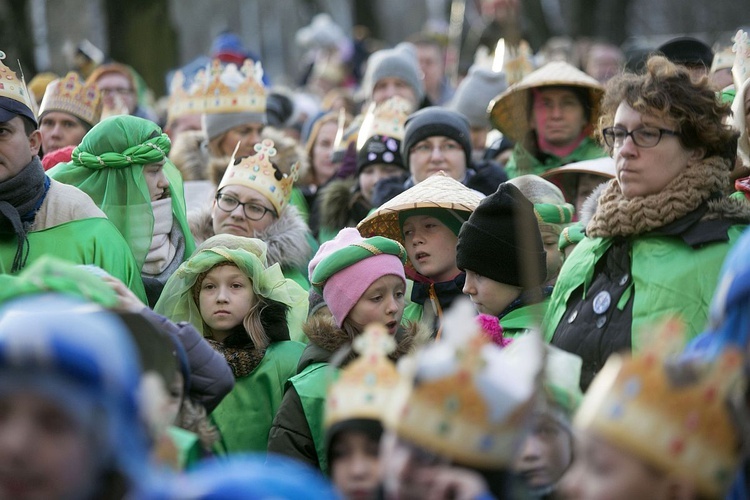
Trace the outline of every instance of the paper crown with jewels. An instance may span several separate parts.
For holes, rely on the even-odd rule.
[[[267,198],[273,205],[277,215],[280,215],[288,203],[291,196],[293,185],[298,176],[299,166],[297,162],[292,166],[290,174],[284,174],[271,162],[271,158],[277,154],[273,140],[265,139],[253,147],[257,154],[235,160],[235,156],[239,143],[232,156],[230,162],[218,188],[219,191],[228,185],[241,185],[256,190]]]
[[[262,82],[263,72],[261,63],[246,59],[239,69],[233,62],[223,66],[220,60],[214,59],[211,64],[204,89],[205,102],[204,112],[208,114],[223,113],[266,113],[266,92]]]
[[[45,113],[54,111],[68,113],[78,118],[93,127],[100,121],[102,110],[102,102],[100,93],[97,89],[95,84],[86,85],[75,72],[70,72],[64,77],[53,81],[48,84],[41,103],[39,113],[40,119]]]
[[[18,78],[15,72],[6,66],[3,61],[6,56],[4,52],[0,51],[0,97],[11,99],[20,105],[25,106],[28,110],[19,110],[18,114],[29,117],[32,121],[37,122],[34,114],[35,106],[32,101],[24,81]]]
[[[186,78],[182,71],[177,70],[174,74],[170,84],[167,112],[167,124],[171,124],[175,119],[185,115],[200,114],[204,112],[205,108],[206,96],[205,91],[207,74],[205,69],[201,69],[196,74],[191,82],[186,83]]]
[[[375,135],[389,137],[402,141],[404,136],[404,125],[407,118],[411,112],[413,105],[403,98],[399,96],[394,96],[378,105],[372,103],[366,113],[361,126],[357,135],[357,150],[360,150],[367,140]]]
[[[680,320],[668,319],[652,333],[653,342],[640,353],[633,356],[612,354],[589,388],[574,419],[576,428],[596,433],[611,443],[662,471],[691,480],[701,493],[711,498],[720,498],[728,491],[740,458],[740,435],[730,409],[732,402],[739,403],[744,395],[743,358],[739,349],[726,349],[710,363],[696,359],[680,362],[677,358],[682,346],[684,326]]]
[[[326,428],[347,420],[364,419],[382,421],[390,400],[392,391],[400,380],[395,365],[387,356],[396,350],[396,342],[382,324],[370,324],[353,342],[352,347],[359,356],[342,370],[336,382],[330,386],[326,402],[325,423]]]
[[[504,349],[494,343],[473,318],[474,311],[468,299],[457,302],[445,317],[443,339],[424,348],[412,358],[403,359],[399,364],[401,379],[393,393],[384,424],[401,438],[462,466],[496,470],[507,468],[511,463],[533,413],[540,390],[541,373],[543,369],[544,348],[538,331],[517,338]]]

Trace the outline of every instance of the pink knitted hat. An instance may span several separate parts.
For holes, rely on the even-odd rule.
[[[405,282],[404,265],[406,253],[401,244],[390,239],[379,236],[363,239],[356,228],[344,228],[338,234],[336,238],[323,244],[309,264],[309,275],[311,283],[315,288],[322,289],[323,298],[331,311],[339,328],[351,310],[369,287],[378,279],[386,275],[395,275]]]

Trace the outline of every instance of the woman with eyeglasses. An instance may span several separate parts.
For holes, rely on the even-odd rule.
[[[255,155],[240,158],[233,155],[219,184],[210,212],[201,211],[191,212],[189,225],[198,245],[215,234],[228,234],[259,239],[266,242],[268,265],[279,264],[285,277],[294,280],[306,290],[310,288],[307,278],[307,266],[314,253],[308,237],[309,229],[302,215],[290,201],[294,182],[299,171],[293,165],[291,175],[283,174],[274,161],[277,151],[274,141],[267,138],[254,146]]]
[[[647,70],[643,75],[623,74],[610,81],[603,99],[599,135],[615,160],[616,176],[592,195],[597,203],[590,220],[584,220],[586,237],[573,251],[561,270],[544,323],[547,340],[556,346],[582,356],[581,386],[584,391],[612,352],[639,350],[641,335],[648,335],[650,326],[666,314],[678,314],[686,324],[688,336],[694,336],[705,327],[708,309],[725,255],[750,219],[750,209],[725,195],[731,192],[730,174],[734,161],[737,133],[724,124],[730,106],[719,102],[707,78],[694,82],[686,71],[662,57],[654,56],[647,62]]]

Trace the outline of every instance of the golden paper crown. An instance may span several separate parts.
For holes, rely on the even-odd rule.
[[[732,49],[735,55],[734,63],[732,67],[732,72],[735,88],[739,92],[743,84],[750,76],[750,39],[747,32],[739,30],[733,38],[734,42]]]
[[[343,421],[354,419],[366,419],[382,421],[391,397],[391,393],[399,381],[399,376],[394,364],[388,357],[396,348],[396,342],[382,324],[371,324],[353,342],[353,349],[360,355],[342,370],[337,381],[330,386],[326,402],[325,421],[326,428]]]
[[[223,67],[220,60],[214,59],[211,64],[206,86],[204,90],[205,98],[204,113],[266,113],[266,93],[262,82],[263,72],[261,63],[246,59],[241,68],[231,63]]]
[[[516,339],[504,349],[492,342],[473,318],[473,309],[470,303],[463,300],[453,306],[445,318],[443,338],[425,348],[414,358],[401,363],[402,376],[393,394],[385,422],[399,437],[461,465],[489,469],[503,469],[511,463],[534,408],[538,393],[544,354],[544,349],[539,333],[533,332]]]
[[[94,84],[87,85],[81,81],[75,72],[69,72],[65,77],[52,81],[46,88],[39,112],[40,117],[49,112],[56,111],[68,113],[78,118],[92,126],[98,124],[102,111],[102,102],[100,93]]]
[[[0,51],[0,97],[5,97],[16,101],[24,105],[32,111],[36,108],[32,103],[31,98],[24,82],[17,77],[16,73],[6,66],[2,61],[6,56],[4,52]]]
[[[580,429],[594,431],[618,447],[628,451],[661,470],[692,480],[699,490],[710,497],[721,497],[730,487],[739,458],[739,435],[728,408],[729,395],[737,391],[744,394],[744,382],[741,377],[742,355],[738,350],[727,349],[711,364],[684,366],[681,373],[676,370],[677,365],[669,363],[669,358],[680,351],[684,324],[671,318],[657,329],[654,343],[637,356],[612,355],[589,388],[574,419],[574,425]]]
[[[394,96],[378,105],[372,103],[365,116],[357,136],[357,149],[359,150],[369,138],[377,135],[390,137],[402,141],[404,136],[404,125],[407,118],[411,112],[413,105],[403,98],[399,96]]]
[[[266,197],[274,206],[277,216],[281,214],[290,199],[293,185],[298,175],[299,166],[297,162],[292,166],[290,175],[281,173],[271,162],[271,157],[275,156],[277,152],[271,139],[265,139],[254,146],[255,155],[242,158],[235,164],[236,147],[230,162],[217,190],[229,185],[242,185],[257,191]]]
[[[185,77],[181,70],[176,71],[170,83],[170,88],[167,112],[167,123],[170,124],[177,118],[182,116],[194,114],[199,114],[204,113],[206,97],[205,93],[206,81],[206,71],[202,68],[196,74],[191,84],[185,89]]]

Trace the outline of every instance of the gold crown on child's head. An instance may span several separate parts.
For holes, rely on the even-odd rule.
[[[71,71],[62,78],[52,81],[46,88],[39,112],[40,117],[46,113],[55,111],[64,112],[75,116],[92,126],[97,124],[100,120],[103,107],[101,95],[94,83],[87,85],[81,81],[77,73]]]
[[[167,112],[167,123],[170,124],[177,118],[185,115],[198,114],[204,113],[206,97],[205,93],[206,83],[206,69],[200,69],[194,77],[192,82],[185,88],[185,76],[181,70],[176,71],[170,83],[170,89]]]
[[[247,58],[239,69],[233,62],[223,66],[220,60],[214,59],[211,64],[204,93],[205,97],[204,113],[266,113],[266,92],[262,82],[263,70],[260,62],[254,62]]]
[[[36,108],[32,104],[30,95],[24,81],[18,78],[15,72],[6,66],[2,61],[6,56],[5,52],[0,51],[0,97],[4,97],[12,99],[26,106],[32,111]]]
[[[292,167],[290,174],[284,174],[271,162],[271,158],[277,154],[273,140],[265,139],[254,146],[255,155],[244,157],[236,161],[235,156],[239,143],[235,149],[223,178],[217,190],[229,185],[240,185],[248,187],[257,191],[266,197],[274,206],[278,217],[289,202],[294,182],[298,179],[299,164],[295,163]]]
[[[721,497],[729,488],[740,457],[740,437],[729,408],[732,395],[744,394],[743,357],[737,349],[727,348],[712,362],[680,364],[672,360],[682,349],[684,324],[672,317],[651,333],[653,342],[635,356],[612,354],[587,391],[574,419],[574,425],[580,429],[596,432],[614,445],[629,452],[662,471],[671,472],[689,477],[703,494],[709,497]]]
[[[382,421],[385,410],[388,406],[392,391],[400,379],[394,363],[387,356],[396,350],[396,342],[382,324],[369,324],[363,333],[354,339],[352,346],[359,356],[342,370],[337,381],[330,386],[326,402],[325,427],[328,428],[339,422],[355,419],[364,419]]]

